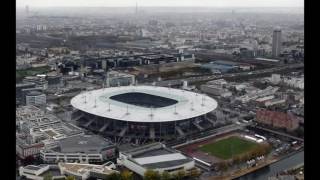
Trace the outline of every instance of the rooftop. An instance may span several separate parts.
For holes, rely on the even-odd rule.
[[[29,96],[36,96],[44,94],[38,91],[31,91],[26,95]]]
[[[77,135],[79,136],[74,136],[60,140],[59,142],[60,146],[60,149],[62,153],[74,153],[78,152],[89,153],[99,153],[101,149],[106,147],[113,146],[113,144],[109,141],[108,141],[101,137],[96,135]]]
[[[137,122],[164,122],[182,120],[191,118],[203,115],[212,111],[217,108],[217,102],[212,98],[205,95],[179,89],[154,86],[122,86],[120,87],[113,87],[90,91],[75,96],[71,101],[72,106],[82,111],[102,117],[126,121]],[[170,105],[156,108],[154,107],[144,107],[111,99],[111,97],[122,94],[126,94],[127,93],[138,93],[165,98],[177,101],[177,103]]]
[[[84,174],[91,171],[92,172],[96,172],[106,174],[110,174],[116,172],[118,171],[116,171],[111,169],[110,167],[102,165],[85,164],[73,163],[59,163],[59,167],[62,168],[63,168],[69,172],[80,174]]]
[[[138,164],[148,169],[151,168],[161,168],[177,166],[188,162],[193,161],[193,160],[185,156],[179,152],[173,149],[168,148],[164,145],[160,143],[154,143],[142,146],[122,152],[130,157],[129,159],[137,164]]]

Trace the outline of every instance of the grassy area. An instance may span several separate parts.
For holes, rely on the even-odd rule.
[[[40,74],[50,71],[50,67],[48,66],[43,66],[43,67],[27,68],[29,69],[20,70],[16,70],[16,80],[17,82],[21,81],[24,77],[29,76],[33,76],[37,74]]]
[[[249,151],[259,146],[258,144],[250,141],[245,140],[235,136],[233,136],[228,138],[217,141],[213,143],[207,144],[200,147],[200,150],[205,152],[222,159],[228,159],[232,157],[232,156],[236,156]]]

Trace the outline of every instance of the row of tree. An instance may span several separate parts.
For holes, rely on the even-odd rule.
[[[165,171],[164,172],[160,174],[159,172],[151,170],[147,170],[144,175],[144,180],[168,180],[175,179],[173,180],[191,179],[198,179],[201,173],[199,169],[198,168],[194,168],[188,171],[180,170],[178,172],[171,174],[169,172]]]
[[[165,171],[163,173],[159,173],[158,171],[151,170],[147,170],[144,174],[143,180],[174,180],[193,179],[198,179],[201,173],[199,169],[195,168],[194,168],[187,172],[183,170],[181,170],[175,173],[171,174],[169,172]],[[133,173],[127,170],[125,170],[120,173],[114,173],[109,175],[104,178],[106,180],[133,180]]]
[[[190,179],[190,180],[194,179],[198,179],[201,173],[199,169],[197,168],[193,168],[187,172],[183,170],[181,170],[175,173],[171,174],[169,172],[165,171],[163,173],[159,173],[158,171],[151,170],[147,170],[144,174],[143,180],[177,180]],[[103,179],[106,180],[132,180],[134,179],[133,172],[132,172],[128,170],[125,170],[120,173],[113,173],[104,177]],[[44,180],[52,180],[52,176],[51,174],[47,174],[44,178]],[[76,178],[72,176],[69,176],[64,179],[66,180],[76,180]]]
[[[250,151],[246,153],[241,154],[232,158],[232,159],[220,162],[221,163],[216,164],[217,168],[218,169],[222,171],[227,171],[229,167],[230,167],[233,165],[237,165],[241,163],[255,158],[264,155],[269,154],[272,148],[271,145],[267,144],[262,144],[258,146]]]
[[[55,178],[55,180],[75,180],[77,179],[73,176],[66,176],[68,177],[59,179]],[[53,177],[51,173],[49,173],[45,175],[43,179],[44,180],[53,180]]]

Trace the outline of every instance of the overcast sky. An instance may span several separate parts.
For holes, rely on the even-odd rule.
[[[16,0],[17,7],[23,7],[27,5],[31,7],[34,6],[40,7],[69,6],[94,7],[112,7],[131,6],[135,6],[137,1],[138,6],[188,6],[221,7],[304,7],[304,0]]]

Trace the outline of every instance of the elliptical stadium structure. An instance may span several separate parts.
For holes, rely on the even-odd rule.
[[[77,121],[78,125],[103,136],[108,137],[116,143],[129,142],[140,144],[151,141],[169,141],[180,137],[184,137],[190,134],[204,131],[213,126],[214,120],[212,112],[217,108],[217,101],[212,98],[205,95],[185,90],[154,86],[120,86],[89,91],[78,95],[71,99],[71,105],[76,109],[73,114],[73,119]]]

